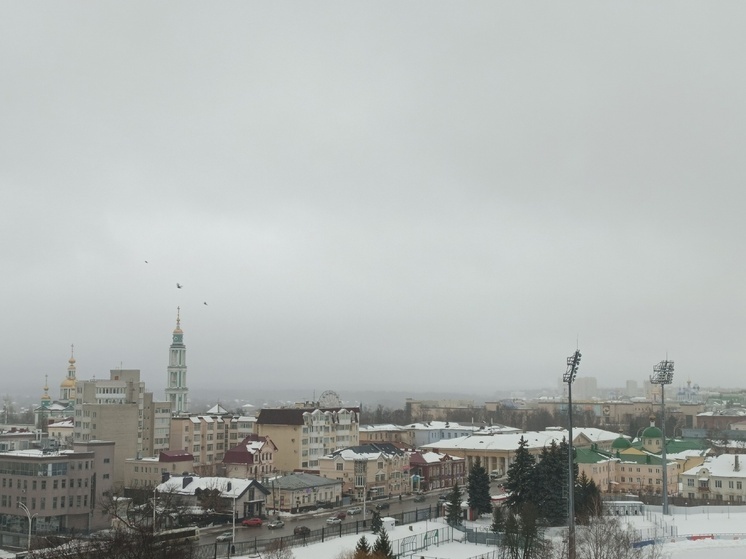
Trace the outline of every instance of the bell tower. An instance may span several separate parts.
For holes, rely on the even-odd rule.
[[[169,354],[169,362],[167,370],[167,380],[165,394],[167,400],[171,402],[172,406],[172,413],[179,414],[188,412],[188,392],[187,381],[186,348],[183,342],[183,332],[180,326],[180,308],[177,306],[177,314],[176,327],[173,331]]]

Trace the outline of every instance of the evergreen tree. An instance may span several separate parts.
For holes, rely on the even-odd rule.
[[[575,492],[575,513],[579,524],[589,524],[592,518],[600,515],[602,506],[600,490],[594,481],[586,476],[584,471],[577,482]]]
[[[527,449],[528,443],[524,437],[521,437],[514,461],[510,464],[507,474],[507,480],[505,484],[505,488],[510,494],[506,501],[506,505],[513,511],[517,511],[523,503],[527,502],[530,498],[532,490],[533,478],[533,471],[535,464],[535,457],[531,455]]]
[[[549,447],[544,447],[539,460],[535,466],[534,471],[532,488],[528,501],[532,503],[539,512],[540,519],[544,523],[551,526],[558,526],[566,524],[567,512],[567,477],[568,473],[566,449],[564,456],[560,447],[553,441]]]
[[[504,512],[501,506],[495,506],[493,509],[492,518],[492,522],[490,527],[491,531],[496,533],[503,532],[505,529],[506,520]]]
[[[506,556],[510,559],[519,559],[521,550],[520,541],[520,525],[517,515],[511,510],[509,510],[505,522],[505,526],[503,544],[503,549]]]
[[[456,483],[449,494],[449,498],[447,504],[446,520],[449,525],[454,526],[458,526],[462,524],[461,504],[462,500],[462,493],[459,487],[458,483]]]
[[[354,555],[354,559],[364,559],[368,557],[371,552],[371,548],[365,536],[363,535],[358,542],[355,549]]]
[[[371,522],[371,526],[373,534],[378,534],[382,527],[382,520],[380,515],[378,511],[374,511]]]
[[[490,481],[486,469],[482,466],[480,458],[478,456],[469,472],[467,489],[468,495],[468,506],[475,511],[477,515],[485,514],[491,512],[492,506],[490,492]]]
[[[385,529],[381,528],[372,550],[373,556],[377,559],[394,559],[394,555],[393,550]]]
[[[533,503],[528,502],[523,504],[520,510],[519,533],[520,546],[521,550],[520,556],[523,559],[531,559],[540,557],[545,546],[543,535],[538,523],[539,517],[538,510]]]

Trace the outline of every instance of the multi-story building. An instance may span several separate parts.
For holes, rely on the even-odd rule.
[[[538,456],[544,447],[554,442],[558,444],[568,437],[568,431],[560,429],[543,431],[534,431],[518,433],[495,434],[478,432],[468,436],[428,444],[421,447],[423,449],[461,457],[466,460],[466,470],[469,471],[474,464],[477,457],[488,472],[504,476],[515,457],[515,452],[521,439],[526,441],[526,448],[531,454]],[[600,449],[610,449],[612,444],[619,434],[594,428],[575,428],[573,446],[581,448],[595,446]]]
[[[465,437],[474,434],[496,434],[517,433],[522,431],[521,429],[500,425],[473,425],[469,424],[465,425],[454,422],[442,421],[431,421],[427,422],[410,424],[405,426],[409,438],[415,448],[440,441]]]
[[[438,421],[444,421],[455,414],[468,415],[475,407],[473,401],[467,400],[415,400],[408,397],[405,401],[405,413],[409,421],[415,422]]]
[[[465,459],[435,452],[418,452],[411,453],[409,457],[410,471],[412,482],[412,491],[429,491],[452,487],[457,483],[462,487],[466,478]]]
[[[411,482],[409,476],[409,459],[406,453],[395,446],[387,443],[362,445],[338,450],[319,459],[319,475],[342,482],[344,494],[358,500],[379,498],[400,495],[411,491]]]
[[[380,424],[376,425],[359,425],[359,440],[360,444],[369,444],[390,443],[400,445],[411,448],[414,444],[410,432],[406,427],[390,424]]]
[[[94,530],[110,526],[110,517],[101,506],[104,495],[112,490],[114,442],[91,441],[75,444],[72,451],[59,452],[35,449],[22,450],[0,453],[0,544],[6,546],[25,547],[29,526],[29,514],[32,520],[32,532],[36,534]],[[23,504],[28,510],[28,514],[17,503]]]
[[[291,408],[260,409],[256,422],[256,431],[258,435],[270,437],[278,449],[275,455],[275,466],[279,471],[286,472],[297,470],[319,471],[319,462],[321,458],[340,448],[359,445],[359,407],[347,408],[341,407],[329,408],[299,407]]]
[[[277,448],[269,437],[251,434],[234,447],[226,451],[223,459],[224,475],[231,478],[258,479],[266,478],[274,472],[274,458]]]
[[[683,497],[693,500],[708,500],[712,503],[743,503],[746,499],[746,454],[723,454],[716,457],[708,458],[703,464],[683,472],[680,476]]]
[[[268,508],[294,513],[310,510],[314,510],[322,506],[332,505],[336,506],[342,504],[342,481],[300,472],[295,472],[288,475],[271,478],[264,484],[270,491],[267,503]]]
[[[132,458],[125,460],[124,475],[124,487],[128,489],[142,489],[151,490],[163,481],[164,474],[173,475],[182,475],[191,471],[193,466],[193,456],[186,451],[161,451],[157,457]]]
[[[222,406],[216,405],[208,411],[207,415],[174,415],[170,421],[170,440],[169,449],[174,450],[183,450],[195,456],[192,471],[201,475],[213,475],[222,474],[222,463],[227,449],[237,444],[252,433],[254,423],[253,418],[229,414]]]

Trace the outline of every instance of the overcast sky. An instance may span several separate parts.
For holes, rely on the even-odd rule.
[[[176,308],[180,305],[191,388],[225,386],[226,395],[249,396],[254,386],[295,386],[340,391],[352,387],[454,391],[476,386],[488,399],[496,389],[555,386],[578,342],[583,356],[579,375],[596,376],[601,386],[622,385],[627,378],[642,381],[666,355],[676,363],[675,384],[743,385],[744,352],[746,80],[744,2],[130,2],[66,2],[4,2],[0,8],[0,214],[2,382],[5,393],[28,386],[40,393],[46,373],[55,397],[74,343],[79,378],[106,377],[111,367],[140,368],[150,389],[162,396]]]

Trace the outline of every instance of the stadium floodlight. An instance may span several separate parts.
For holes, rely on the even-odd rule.
[[[672,384],[674,371],[674,362],[666,359],[660,362],[653,367],[654,374],[650,377],[650,383],[660,385],[661,389],[661,415],[662,449],[661,453],[662,469],[662,511],[663,515],[669,515],[668,498],[667,475],[666,441],[665,404],[665,385]]]
[[[563,376],[563,380],[568,386],[568,434],[569,438],[568,445],[568,543],[569,559],[575,559],[575,529],[574,506],[574,460],[573,441],[572,418],[572,384],[575,380],[580,362],[581,358],[581,353],[577,349],[573,355],[567,358],[567,370]]]

